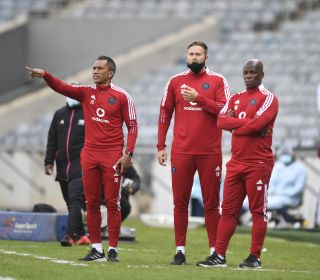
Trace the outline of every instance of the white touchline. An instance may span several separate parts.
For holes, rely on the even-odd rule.
[[[150,268],[164,269],[168,267],[157,266],[141,265],[127,265],[128,268],[149,268],[152,269]]]
[[[301,270],[295,270],[279,269],[265,269],[261,268],[257,269],[253,269],[247,268],[249,269],[239,268],[230,268],[230,270],[245,271],[249,271],[260,272],[258,271],[265,272],[269,272],[267,271],[274,272],[283,272],[300,273],[311,273],[311,271]]]
[[[128,248],[118,248],[118,251],[126,251],[131,252],[129,251],[133,251],[137,252],[135,251],[150,252],[156,252],[159,250],[153,249],[144,249]]]
[[[1,249],[0,248],[0,253],[10,255],[22,256],[27,257],[31,257],[37,259],[46,260],[54,263],[63,264],[68,264],[72,266],[89,266],[86,264],[73,262],[73,261],[64,260],[60,260],[55,258],[43,256],[33,255],[29,253],[23,253],[12,251],[8,251]]]

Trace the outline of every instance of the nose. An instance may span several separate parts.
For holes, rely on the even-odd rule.
[[[244,77],[246,80],[249,80],[253,78],[253,75],[249,74],[245,74]]]

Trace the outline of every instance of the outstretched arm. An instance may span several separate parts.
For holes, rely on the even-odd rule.
[[[60,80],[60,79],[56,78],[47,72],[43,69],[26,66],[25,68],[29,71],[29,75],[33,78],[44,78],[50,88],[52,88],[54,91],[59,93],[63,95],[79,101],[81,102],[83,98],[82,94],[81,89],[84,88],[83,86],[71,85]]]
[[[29,75],[33,78],[43,78],[45,73],[46,72],[42,69],[29,67],[30,66],[25,66],[25,68],[29,71]]]

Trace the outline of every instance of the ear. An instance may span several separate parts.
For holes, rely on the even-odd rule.
[[[264,72],[262,72],[261,75],[262,78],[264,78]]]
[[[110,79],[111,78],[114,76],[114,71],[109,71],[108,75]]]

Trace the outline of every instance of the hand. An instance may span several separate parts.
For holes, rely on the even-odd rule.
[[[45,174],[48,175],[52,175],[53,174],[53,170],[54,166],[52,164],[48,164],[46,165],[45,166]]]
[[[189,102],[194,102],[197,96],[198,96],[198,92],[194,89],[188,86],[185,87],[181,89],[181,93],[184,99],[185,100]]]
[[[29,71],[29,75],[33,78],[37,77],[38,78],[42,78],[44,76],[45,72],[43,69],[34,68],[27,66],[24,67]]]
[[[127,193],[127,194],[132,195],[133,193],[133,188],[131,187],[126,187],[124,188]]]
[[[119,175],[122,176],[130,166],[132,166],[131,156],[130,156],[126,154],[125,154],[117,161],[116,165],[119,165],[120,166],[120,170]]]
[[[165,166],[167,165],[167,154],[166,150],[160,150],[162,151],[158,151],[158,160],[160,165]]]
[[[233,109],[229,109],[228,112],[228,116],[231,117],[235,117],[235,113],[234,113]]]
[[[133,180],[128,178],[124,178],[122,184],[122,186],[127,193],[127,194],[132,195],[133,193],[133,189],[132,184],[133,186]]]

